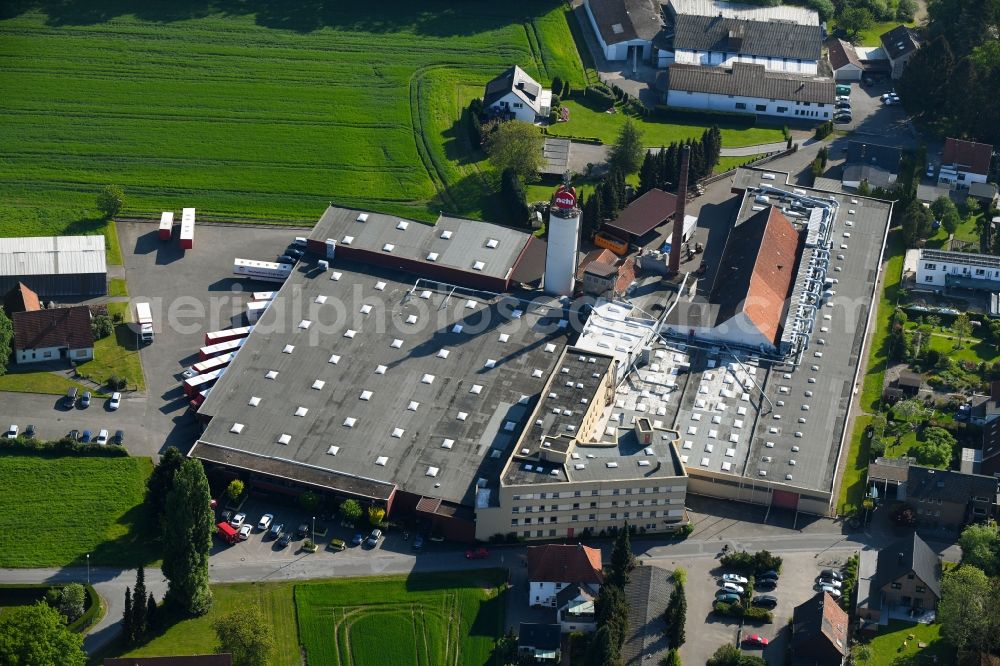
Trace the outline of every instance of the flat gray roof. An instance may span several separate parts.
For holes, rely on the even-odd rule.
[[[191,455],[268,473],[350,493],[384,493],[386,483],[408,492],[473,506],[480,478],[495,484],[528,411],[556,364],[571,326],[560,325],[563,315],[559,301],[537,296],[530,307],[510,295],[486,301],[457,290],[438,292],[424,282],[400,273],[335,259],[330,269],[322,273],[306,262],[288,279],[200,410],[213,418]]]
[[[86,236],[33,237],[17,238],[0,238],[0,275],[24,276],[37,275],[70,275],[96,273],[106,273],[105,240],[103,235]]]

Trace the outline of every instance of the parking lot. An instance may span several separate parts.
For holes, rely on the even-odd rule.
[[[872,141],[882,144],[904,146],[915,145],[916,141],[906,113],[900,105],[885,106],[879,96],[893,89],[893,81],[883,81],[870,86],[863,86],[857,82],[851,83],[850,101],[852,109],[852,121],[848,123],[835,123],[835,129],[847,131],[853,130],[859,135],[858,139]],[[878,137],[877,141],[872,137]]]
[[[688,581],[686,588],[688,605],[686,631],[688,639],[681,649],[682,663],[703,664],[720,645],[736,641],[741,629],[739,619],[718,617],[712,611],[716,592],[720,591],[720,577],[725,571],[720,565],[718,559],[696,558],[681,563],[687,569]],[[785,654],[790,636],[789,621],[796,606],[811,598],[817,592],[815,578],[823,568],[837,568],[846,558],[817,557],[809,553],[792,553],[784,555],[780,581],[774,591],[759,591],[754,594],[768,594],[777,597],[778,605],[773,611],[775,620],[770,624],[747,624],[742,627],[742,636],[757,634],[769,640],[769,645],[764,649],[744,649],[745,653],[763,656],[769,664],[776,666],[785,664]]]

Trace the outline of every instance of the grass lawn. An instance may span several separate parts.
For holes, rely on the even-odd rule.
[[[313,222],[330,201],[433,221],[440,210],[475,215],[489,210],[490,189],[477,173],[461,120],[461,103],[514,62],[546,86],[557,75],[582,88],[587,78],[570,27],[575,19],[559,0],[514,0],[502,4],[391,0],[376,9],[365,4],[318,6],[270,2],[226,5],[225,9],[193,3],[125,3],[99,0],[81,5],[17,3],[0,19],[0,89],[4,90],[0,136],[5,158],[0,164],[0,236],[91,232],[108,234],[110,263],[121,263],[113,226],[96,218],[94,198],[103,184],[118,183],[127,193],[122,217],[157,217],[161,211],[196,206],[202,218]]]
[[[977,363],[984,362],[994,362],[1000,359],[1000,353],[994,343],[974,336],[963,340],[961,347],[957,346],[958,338],[948,331],[943,331],[939,328],[931,332],[930,341],[923,344],[929,344],[930,348],[950,357],[956,361],[969,361]],[[910,322],[906,325],[908,330],[913,331],[917,328],[916,322]]]
[[[128,295],[126,280],[122,278],[112,278],[109,282],[108,296],[113,297],[127,297]]]
[[[2,455],[0,459],[0,531],[3,537],[0,549],[0,567],[53,567],[84,564],[87,552],[93,565],[110,564],[133,566],[156,559],[151,536],[144,528],[150,524],[150,517],[143,503],[145,483],[153,468],[150,458],[55,457],[24,455]]]
[[[298,585],[295,589],[296,608],[300,624],[300,637],[309,663],[346,666],[379,666],[383,664],[412,664],[422,666],[442,664],[489,664],[495,639],[502,633],[504,614],[504,596],[497,591],[506,578],[501,570],[481,570],[469,572],[440,574],[418,574]]]
[[[874,47],[881,46],[880,36],[885,33],[900,25],[900,21],[889,21],[885,22],[876,22],[866,30],[860,33],[854,42],[856,45]],[[831,26],[831,31],[837,30],[836,21],[832,19]],[[914,27],[917,22],[910,22],[904,24],[910,27]]]
[[[872,420],[872,416],[860,415],[855,420],[855,425],[851,435],[848,457],[841,484],[841,492],[838,507],[838,513],[844,514],[853,508],[859,508],[864,498],[865,490],[865,480],[870,455],[869,448],[869,443],[865,435],[865,430]]]
[[[981,213],[967,219],[963,218],[961,223],[957,227],[954,235],[956,240],[973,243],[975,251],[978,251],[979,245],[979,234],[977,230],[977,221],[982,217]],[[926,247],[937,249],[944,249],[948,241],[948,233],[941,226],[926,242]]]
[[[77,365],[77,373],[101,385],[105,384],[111,376],[116,375],[125,378],[129,390],[145,390],[145,385],[143,372],[135,334],[127,324],[118,324],[113,335],[95,341],[94,352],[94,359]],[[110,304],[111,305],[128,305],[124,304]]]
[[[75,382],[55,373],[43,370],[33,370],[23,371],[17,366],[12,366],[5,375],[0,376],[0,391],[35,393],[59,395],[65,394],[70,387],[77,387],[81,392],[89,389],[82,384]]]
[[[619,111],[614,114],[596,110],[584,104],[578,99],[571,99],[562,103],[570,109],[569,121],[548,128],[549,135],[597,139],[606,144],[613,144],[621,127],[630,116]],[[690,138],[699,138],[707,127],[711,126],[712,122],[699,123],[694,116],[689,122],[653,116],[642,118],[632,118],[642,132],[643,143],[648,146],[657,147]],[[719,122],[724,147],[736,147],[784,141],[781,128],[755,127],[752,121],[735,120],[728,123]]]
[[[954,663],[956,655],[954,648],[941,637],[941,624],[911,624],[899,621],[890,621],[888,627],[882,628],[870,644],[872,654],[871,658],[862,662],[864,666],[889,666],[897,661],[904,662],[910,666]],[[927,644],[925,648],[917,647],[921,643]],[[908,639],[911,634],[914,638]],[[903,647],[905,641],[907,646]]]
[[[764,154],[755,154],[757,155],[745,156],[724,156],[720,157],[719,162],[714,169],[714,173],[721,173],[738,167],[761,158]]]

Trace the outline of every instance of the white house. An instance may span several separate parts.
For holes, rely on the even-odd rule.
[[[664,24],[660,3],[653,0],[585,0],[584,7],[595,36],[606,59],[610,61],[651,62],[661,67],[666,65],[667,52],[661,48],[660,39]]]
[[[596,616],[594,602],[599,589],[595,586],[579,585],[574,584],[562,589],[557,596],[557,617],[562,633],[572,633],[577,632],[588,633],[596,630]]]
[[[514,119],[533,124],[536,120],[547,118],[551,110],[552,91],[543,88],[519,67],[515,65],[487,83],[483,100],[484,108],[492,109],[496,114],[511,114]]]
[[[528,548],[527,559],[529,586],[529,605],[557,608],[557,597],[563,589],[572,586],[600,586],[603,582],[601,550],[581,545],[564,545],[550,544]]]
[[[722,67],[731,67],[736,63],[759,64],[769,71],[816,75],[822,52],[822,31],[818,25],[805,25],[789,22],[747,20],[721,16],[677,15],[674,19],[672,29],[672,47],[676,64]]]
[[[979,289],[993,292],[1000,291],[1000,257],[991,255],[925,249],[919,249],[916,276],[916,286],[921,287],[943,288],[952,286],[969,289]]]
[[[947,137],[942,153],[941,166],[939,172],[939,184],[946,185],[952,188],[961,187],[968,187],[973,183],[986,183],[991,163],[993,149],[992,145],[967,141]]]
[[[18,364],[65,360],[80,362],[94,359],[94,342],[91,327],[91,315],[88,306],[75,306],[73,307],[19,312],[15,312],[12,316],[14,335],[15,359]]]
[[[668,106],[682,108],[733,113],[742,113],[781,117],[820,122],[828,120],[833,116],[835,85],[831,79],[794,75],[767,71],[764,65],[741,63],[735,63],[731,69],[676,64],[669,67],[666,101]]]

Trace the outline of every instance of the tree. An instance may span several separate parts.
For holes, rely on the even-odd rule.
[[[972,324],[968,314],[963,312],[956,317],[951,326],[952,331],[958,339],[957,348],[961,348],[964,340],[970,336],[972,332]]]
[[[949,235],[953,235],[957,229],[958,225],[961,223],[961,219],[959,215],[956,211],[948,211],[941,219],[942,226]]]
[[[5,312],[0,307],[0,376],[6,373],[10,357],[12,352],[11,343],[13,339],[13,329],[12,322]]]
[[[86,592],[82,584],[77,583],[69,583],[60,590],[58,609],[61,614],[64,615],[69,623],[73,622],[83,615],[85,607]]]
[[[916,246],[919,241],[928,237],[931,231],[931,227],[933,222],[933,214],[917,200],[913,200],[906,206],[901,220],[903,235],[908,246]]]
[[[527,225],[530,212],[527,202],[525,189],[519,177],[513,169],[508,168],[503,171],[501,178],[501,196],[507,210],[510,224],[522,226]]]
[[[208,611],[212,602],[212,594],[208,584],[208,559],[214,528],[214,516],[209,504],[211,499],[209,485],[200,460],[187,459],[175,473],[173,487],[167,496],[163,535],[163,555],[162,570],[168,581],[167,601],[184,611],[196,615],[201,615]]]
[[[258,608],[252,605],[247,605],[239,608],[216,621],[213,626],[219,641],[218,653],[231,653],[233,666],[267,666],[275,647],[271,625],[267,622]]]
[[[667,638],[670,648],[680,648],[686,640],[685,630],[686,614],[686,597],[683,583],[678,581],[670,595],[665,614],[665,619],[667,623]]]
[[[707,661],[705,666],[739,666],[743,655],[739,649],[731,643],[726,643],[719,647]]]
[[[960,535],[959,542],[962,552],[962,564],[973,566],[980,569],[989,576],[996,576],[1000,570],[1000,535],[996,521],[991,520],[982,524],[973,524],[966,527]]]
[[[663,662],[664,666],[682,666],[682,664],[679,653],[678,649],[672,647],[669,651]]]
[[[645,155],[639,173],[639,181],[638,194],[641,195],[659,186],[657,175],[657,154],[649,150]],[[665,150],[661,147],[661,151]]]
[[[320,498],[319,494],[310,490],[307,490],[300,495],[298,499],[300,506],[308,512],[313,512],[320,504]]]
[[[243,494],[245,487],[244,482],[238,479],[234,479],[228,484],[226,492],[227,495],[231,501],[238,501]]]
[[[601,588],[595,600],[595,621],[598,626],[607,628],[614,646],[618,649],[623,644],[628,628],[628,605],[622,588],[613,584],[605,583]]]
[[[359,503],[353,499],[347,499],[340,504],[339,511],[343,520],[354,523],[362,516],[362,509]]]
[[[186,458],[176,447],[171,446],[166,450],[147,481],[147,487],[145,501],[152,511],[157,522],[161,524],[166,503],[166,497],[173,484],[174,475]]]
[[[491,164],[500,171],[511,169],[525,182],[534,180],[541,165],[543,138],[538,127],[532,124],[516,121],[503,122],[485,139],[484,147]]]
[[[155,599],[152,593],[150,592],[147,599],[146,608],[146,617],[147,629],[152,629],[156,627],[157,605]]]
[[[983,571],[973,566],[963,565],[944,574],[941,586],[941,596],[938,607],[937,615],[944,637],[959,650],[990,651],[995,648],[1000,627],[996,626],[992,607],[995,605],[992,596],[994,587]]]
[[[124,205],[124,192],[121,187],[114,185],[107,185],[101,190],[97,196],[96,203],[98,210],[103,214],[105,218],[112,218],[120,212]]]
[[[957,212],[957,207],[950,197],[946,195],[940,196],[931,203],[930,208],[933,214],[936,219],[941,219],[950,211]]]
[[[895,420],[904,422],[906,425],[906,429],[911,430],[926,417],[927,411],[922,402],[915,398],[910,398],[899,402],[894,405],[892,409],[893,415]]]
[[[369,506],[367,511],[369,522],[374,526],[380,526],[385,516],[385,509],[376,505]]]
[[[969,196],[964,200],[964,206],[965,214],[968,215],[978,214],[981,210],[979,202],[975,197]]]
[[[611,556],[611,570],[607,580],[610,584],[624,587],[629,581],[629,572],[635,567],[635,557],[631,550],[630,539],[630,530],[627,521],[622,529],[618,532]]]
[[[69,630],[63,617],[57,610],[40,601],[34,605],[5,609],[0,618],[0,663],[5,664],[31,666],[84,666],[87,662],[87,656],[83,649],[83,636]]]
[[[122,634],[126,643],[130,645],[134,643],[135,639],[135,632],[132,624],[133,616],[133,604],[131,590],[127,585],[125,593],[125,597],[124,608],[122,618]]]
[[[634,173],[638,170],[643,161],[646,150],[642,144],[642,133],[631,119],[627,119],[618,132],[618,136],[609,153],[608,162],[612,169],[617,169],[626,175]]]
[[[101,339],[106,338],[113,334],[114,330],[114,325],[110,316],[106,315],[96,315],[91,322],[92,333],[95,339]]]
[[[136,581],[133,594],[134,601],[132,605],[132,618],[131,625],[136,639],[142,637],[148,630],[146,592],[144,580],[144,567],[140,566],[137,571],[136,576]]]
[[[952,458],[953,450],[956,440],[948,431],[938,427],[929,427],[924,432],[924,441],[918,443],[912,448],[919,464],[939,468],[947,468]]]
[[[850,41],[854,41],[860,33],[870,28],[874,24],[874,19],[870,11],[864,7],[847,7],[841,12],[841,16],[838,20],[838,25],[847,35]]]
[[[620,651],[615,642],[608,627],[599,625],[599,627],[592,637],[589,650],[587,652],[587,661],[589,666],[618,666],[621,662]]]

